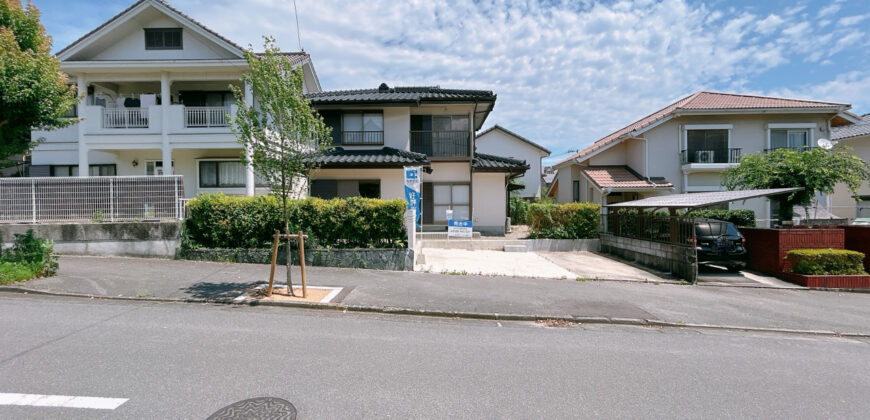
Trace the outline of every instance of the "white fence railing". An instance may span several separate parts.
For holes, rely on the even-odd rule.
[[[185,107],[185,126],[189,128],[192,127],[225,127],[229,126],[227,116],[230,112],[229,107]]]
[[[149,124],[149,109],[145,108],[125,108],[117,109],[108,108],[103,109],[102,128],[148,128]]]
[[[27,223],[77,221],[126,221],[171,220],[182,218],[184,200],[183,179],[181,175],[160,176],[68,177],[34,178],[0,178],[0,223]]]

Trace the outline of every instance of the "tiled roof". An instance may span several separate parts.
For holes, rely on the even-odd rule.
[[[331,167],[335,168],[358,167],[401,167],[405,165],[429,165],[429,161],[426,155],[418,153],[396,149],[389,147],[384,147],[380,149],[356,150],[350,150],[338,147],[316,158],[316,162],[322,167],[327,168]]]
[[[509,172],[522,171],[524,172],[529,169],[529,165],[524,160],[520,160],[481,153],[475,153],[472,163],[472,166],[476,172]]]
[[[477,134],[476,138],[479,138],[492,131],[496,129],[500,130],[540,150],[545,152],[549,155],[551,152],[550,150],[528,139],[505,128],[497,124]]]
[[[870,135],[870,116],[864,115],[859,123],[849,125],[832,128],[831,133],[832,140],[840,140],[852,138],[854,137]]]
[[[300,63],[304,61],[310,57],[310,55],[303,51],[298,52],[282,52],[278,54],[281,56],[287,57],[291,64],[295,65]],[[266,53],[256,53],[257,56],[264,56]]]
[[[557,165],[568,161],[586,156],[606,146],[622,139],[634,131],[640,130],[682,111],[700,112],[704,111],[745,110],[749,113],[755,110],[772,109],[805,109],[822,110],[829,109],[833,112],[839,111],[850,106],[847,104],[769,97],[700,91],[683,98],[649,115],[598,140],[590,146],[560,161]]]
[[[651,189],[656,188],[669,188],[674,187],[672,183],[664,179],[653,179],[654,183],[643,178],[637,173],[627,166],[592,166],[583,170],[583,173],[594,183],[600,188],[638,188],[643,189],[647,188]]]
[[[421,87],[388,87],[383,83],[380,88],[372,89],[344,90],[319,92],[306,95],[313,105],[369,103],[409,103],[442,102],[471,102],[475,101],[492,102],[496,101],[496,95],[491,91],[477,90],[444,89],[437,86]]]
[[[242,47],[201,23],[175,8],[167,2],[163,0],[139,0],[126,9],[122,11],[99,26],[91,31],[87,33],[61,50],[57,54],[57,56],[113,22],[141,4],[147,2],[159,3],[161,5],[175,12],[195,25],[217,37],[227,43],[240,50],[244,50]]]

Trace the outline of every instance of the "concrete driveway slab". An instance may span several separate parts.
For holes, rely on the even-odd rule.
[[[577,277],[574,273],[534,253],[508,253],[500,251],[447,249],[435,248],[425,248],[421,251],[425,257],[425,263],[418,266],[415,271],[448,274],[468,274],[509,276],[539,278],[573,279]]]
[[[577,252],[536,252],[541,256],[551,262],[574,273],[575,277],[583,279],[649,281],[656,282],[669,281],[652,273],[619,261],[587,251],[579,251]]]

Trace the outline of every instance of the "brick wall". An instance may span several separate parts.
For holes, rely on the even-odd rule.
[[[845,236],[844,229],[839,228],[829,229],[776,229],[743,228],[739,229],[746,239],[746,244],[749,255],[749,268],[771,275],[778,275],[790,271],[792,264],[784,259],[789,251],[797,249],[845,249]]]

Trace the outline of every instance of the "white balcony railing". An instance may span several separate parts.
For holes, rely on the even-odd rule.
[[[146,108],[128,108],[114,109],[108,108],[103,110],[102,128],[119,128],[123,129],[130,128],[148,128],[149,124],[149,110]]]
[[[230,107],[184,107],[185,127],[189,128],[229,127],[227,116],[230,112]]]

